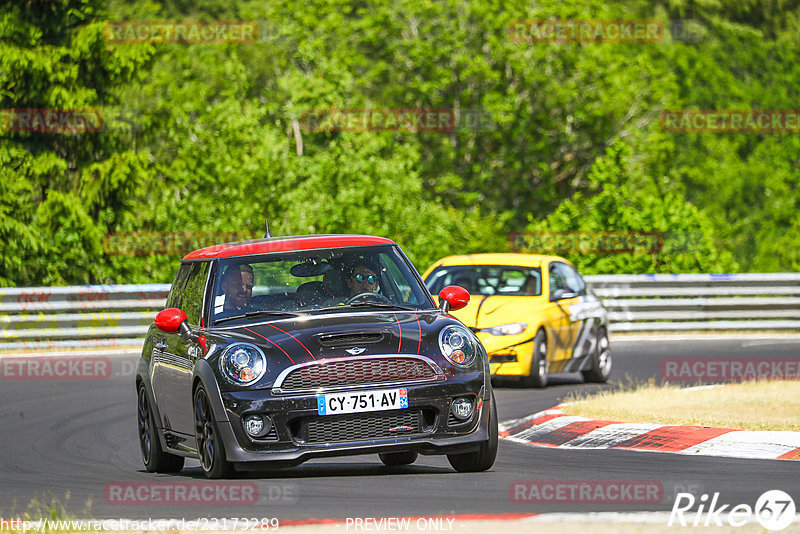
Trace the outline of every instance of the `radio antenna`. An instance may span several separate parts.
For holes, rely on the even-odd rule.
[[[264,238],[269,238],[273,237],[269,229],[269,224],[268,219],[265,219],[266,232],[264,236]]]

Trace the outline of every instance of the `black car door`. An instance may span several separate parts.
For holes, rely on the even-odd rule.
[[[192,379],[195,362],[204,355],[198,343],[183,338],[177,333],[161,333],[164,339],[164,347],[159,358],[158,370],[154,377],[154,387],[159,393],[158,405],[165,427],[175,433],[190,436],[194,435],[193,407],[192,402]],[[180,307],[187,315],[187,322],[193,330],[200,328],[204,310],[203,306],[206,289],[208,285],[210,262],[192,262],[181,267],[190,266],[182,288],[178,288],[176,301],[172,303],[174,307]]]
[[[169,389],[166,384],[169,377],[165,374],[168,368],[169,363],[173,358],[171,353],[175,350],[168,347],[172,342],[172,335],[156,329],[153,339],[153,352],[151,362],[151,381],[154,395],[160,416],[159,426],[168,430],[171,428],[170,419],[167,412],[169,407],[168,398]],[[179,269],[172,284],[165,308],[181,308],[183,291],[191,268],[190,264],[182,264]]]

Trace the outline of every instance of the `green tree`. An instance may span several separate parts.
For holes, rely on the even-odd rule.
[[[608,148],[603,157],[595,161],[587,176],[593,195],[576,194],[573,198],[563,201],[554,212],[543,220],[533,220],[526,230],[558,232],[578,231],[603,233],[620,231],[659,232],[663,238],[663,248],[656,254],[626,253],[619,254],[581,253],[577,251],[564,255],[586,274],[610,274],[624,272],[638,273],[731,272],[738,268],[730,253],[719,249],[715,243],[713,226],[707,217],[675,190],[662,191],[657,181],[646,177],[633,178],[630,167],[630,148],[620,143]],[[546,250],[530,250],[537,253],[552,253]]]
[[[136,171],[142,162],[135,151],[128,149],[126,135],[107,131],[29,131],[14,122],[14,113],[7,110],[0,138],[0,156],[4,194],[0,201],[3,272],[0,276],[0,284],[34,285],[97,282],[102,260],[102,239],[106,225],[131,204],[128,194],[140,176]],[[98,0],[27,1],[0,5],[0,109],[45,109],[66,111],[89,110],[102,116],[102,107],[114,104],[113,89],[132,80],[135,72],[149,57],[147,47],[113,49],[107,46],[103,37],[103,3]],[[102,165],[112,158],[115,165]]]

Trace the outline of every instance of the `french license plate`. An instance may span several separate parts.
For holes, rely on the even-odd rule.
[[[317,396],[318,415],[334,415],[385,410],[402,409],[408,408],[408,397],[406,388],[395,389],[339,393]]]

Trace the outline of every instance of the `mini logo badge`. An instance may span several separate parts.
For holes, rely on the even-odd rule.
[[[366,350],[365,348],[357,347],[352,347],[354,348],[346,349],[346,350],[349,354],[354,355],[358,355],[362,353]]]

